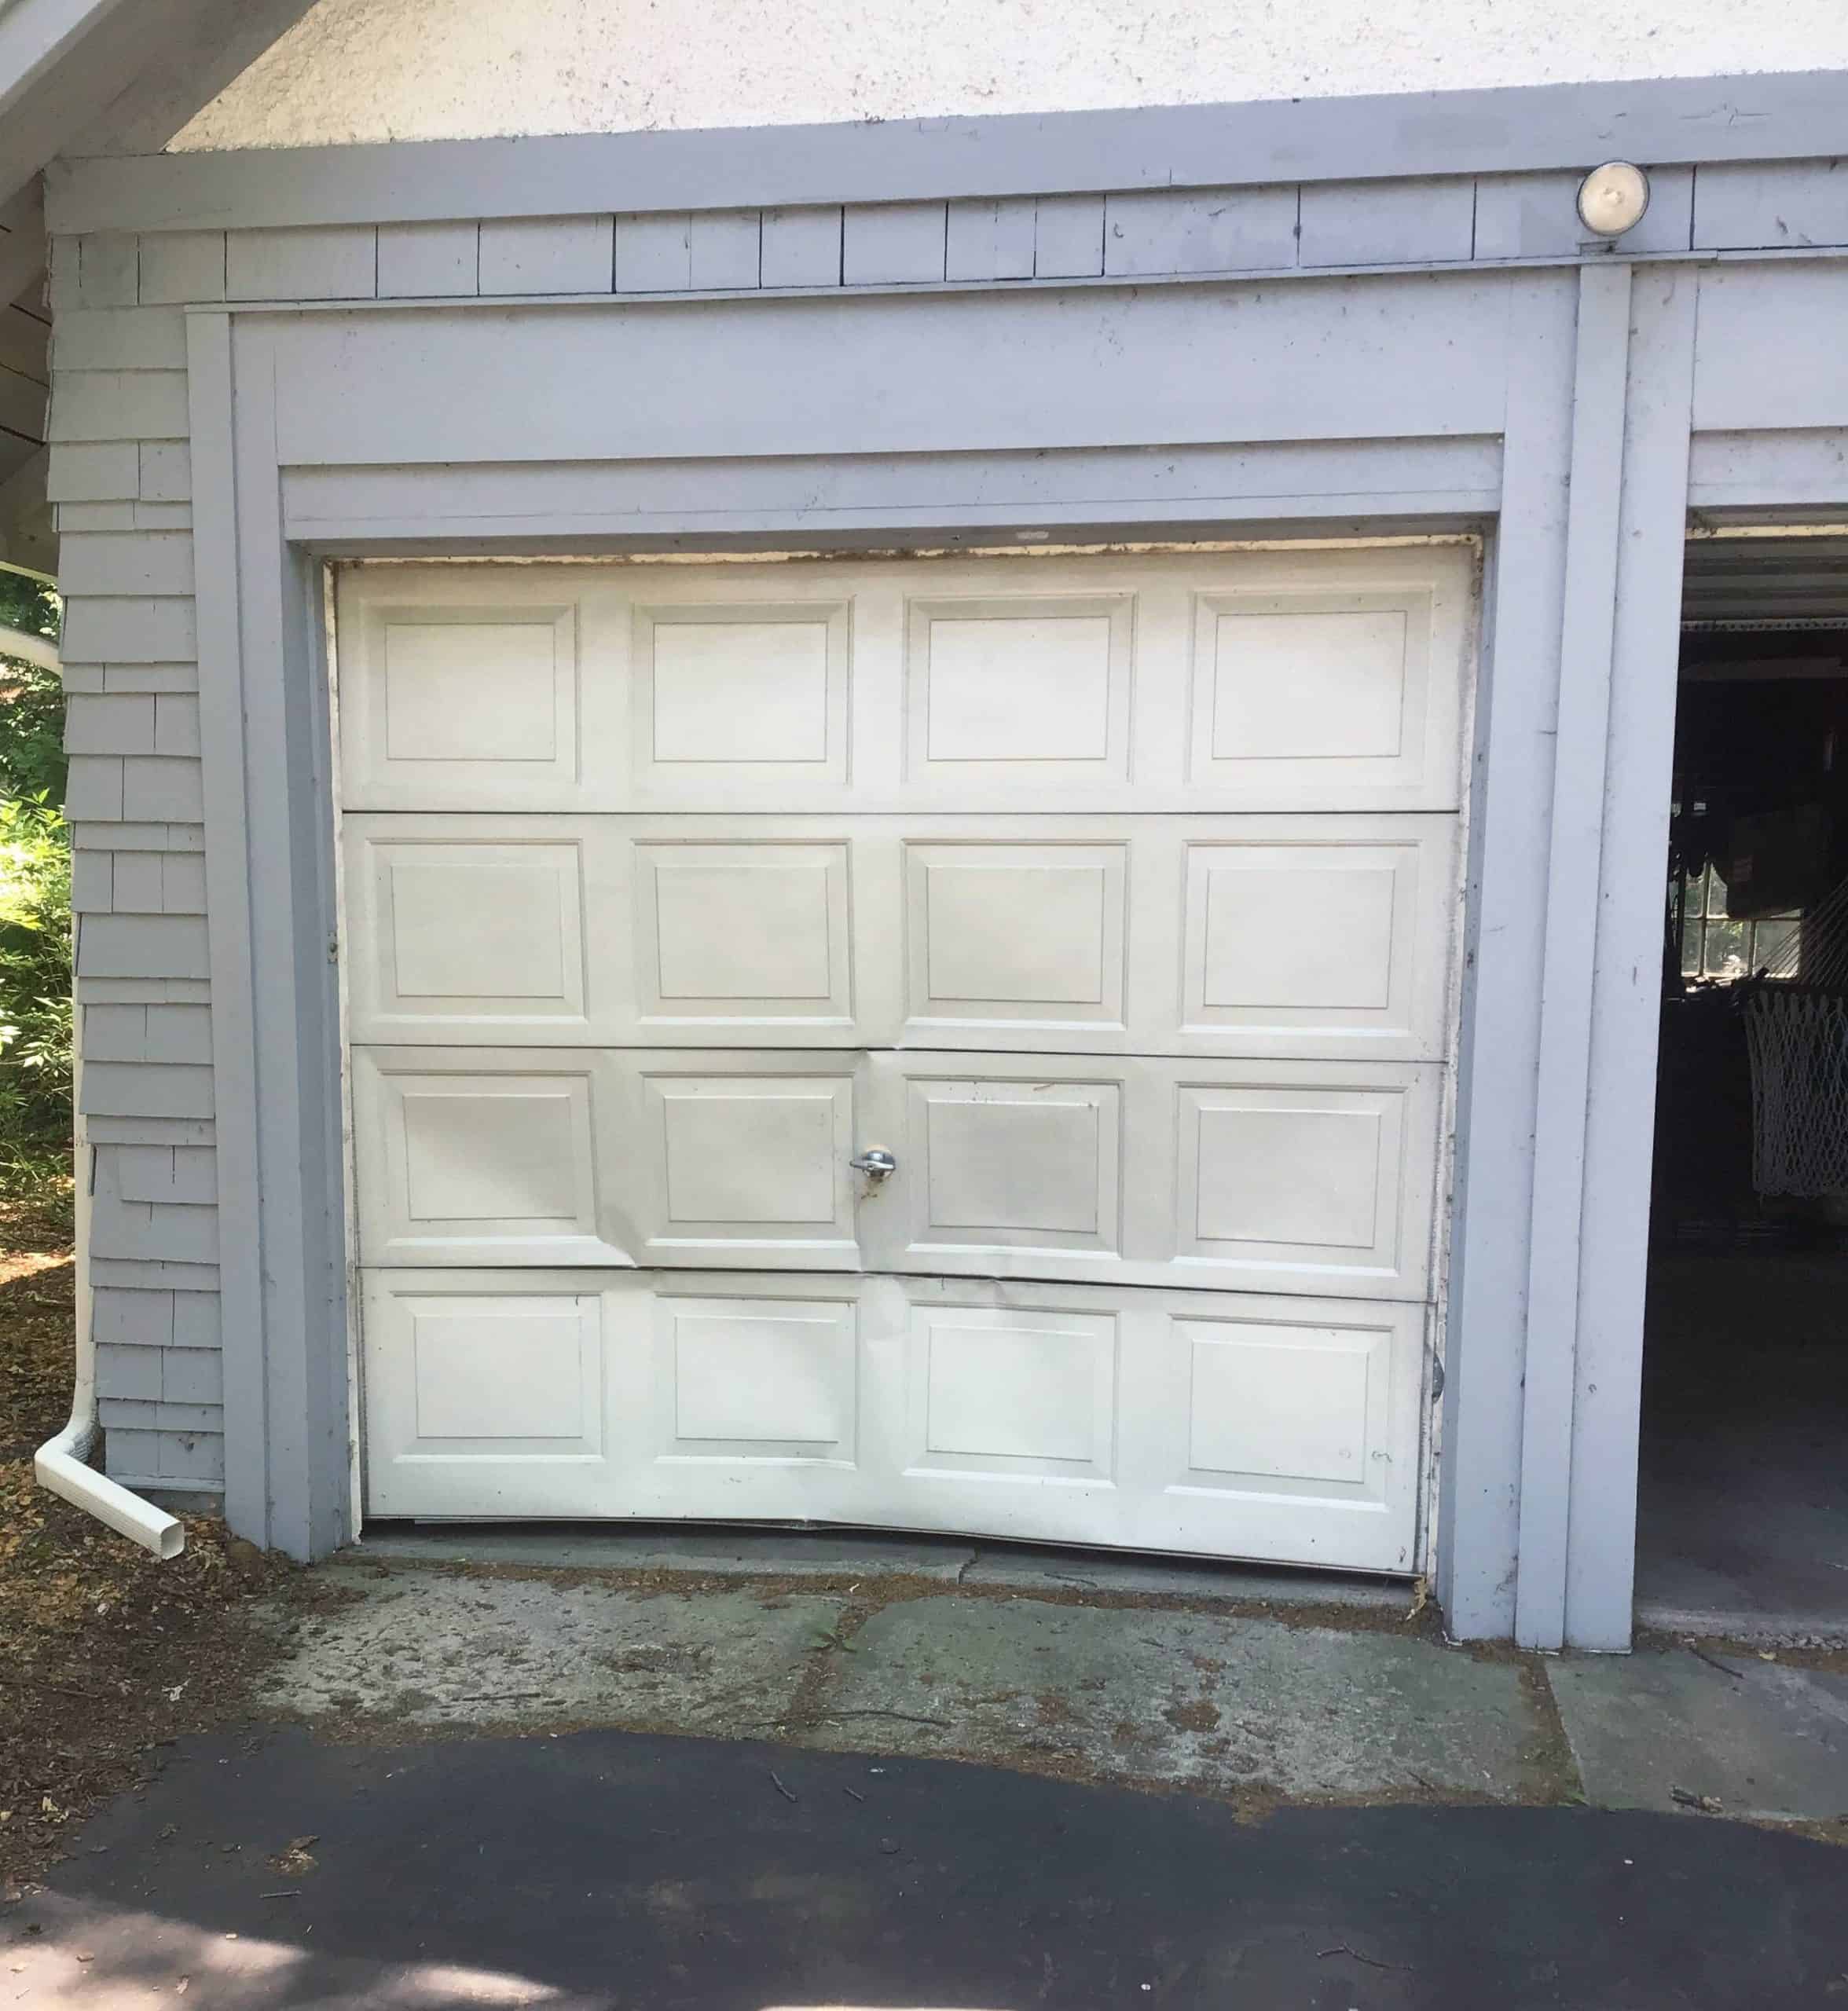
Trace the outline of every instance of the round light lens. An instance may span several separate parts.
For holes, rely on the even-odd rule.
[[[1627,162],[1611,161],[1593,169],[1581,182],[1577,200],[1578,214],[1586,229],[1597,236],[1614,239],[1634,226],[1644,216],[1648,204],[1650,191],[1648,177],[1641,169]]]

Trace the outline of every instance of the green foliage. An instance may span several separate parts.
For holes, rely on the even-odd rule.
[[[35,576],[0,567],[0,624],[55,640],[60,626],[59,603],[56,592]]]
[[[64,788],[62,690],[57,673],[0,655],[0,1200],[43,1200],[68,1189],[70,1166],[72,1013],[70,842],[60,808]],[[31,579],[0,569],[0,623],[55,638],[59,624],[57,598]]]

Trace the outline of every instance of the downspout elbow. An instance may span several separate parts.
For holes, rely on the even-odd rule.
[[[75,1347],[73,1395],[70,1419],[64,1428],[37,1449],[33,1463],[38,1482],[166,1561],[180,1555],[185,1546],[185,1529],[178,1518],[157,1507],[85,1463],[100,1434],[88,1247],[90,1210],[90,1154],[81,1113],[82,1068],[81,1009],[73,1013],[73,1100],[75,1144]]]
[[[185,1543],[182,1522],[83,1463],[99,1432],[94,1416],[86,1419],[74,1415],[64,1428],[38,1449],[33,1463],[38,1484],[81,1508],[166,1562],[182,1554]]]

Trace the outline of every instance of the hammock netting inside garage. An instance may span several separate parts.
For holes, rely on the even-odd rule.
[[[1762,972],[1740,987],[1753,1083],[1753,1185],[1763,1196],[1817,1196],[1848,1192],[1848,881],[1813,908]]]

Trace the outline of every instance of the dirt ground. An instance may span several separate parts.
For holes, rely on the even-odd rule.
[[[15,1209],[0,1212],[0,1897],[57,1856],[66,1826],[145,1775],[161,1742],[236,1716],[262,1647],[255,1630],[239,1624],[239,1609],[286,1573],[248,1544],[228,1540],[220,1522],[189,1518],[184,1556],[165,1565],[35,1485],[31,1453],[67,1419],[72,1381],[74,1271],[66,1229],[47,1218]]]

